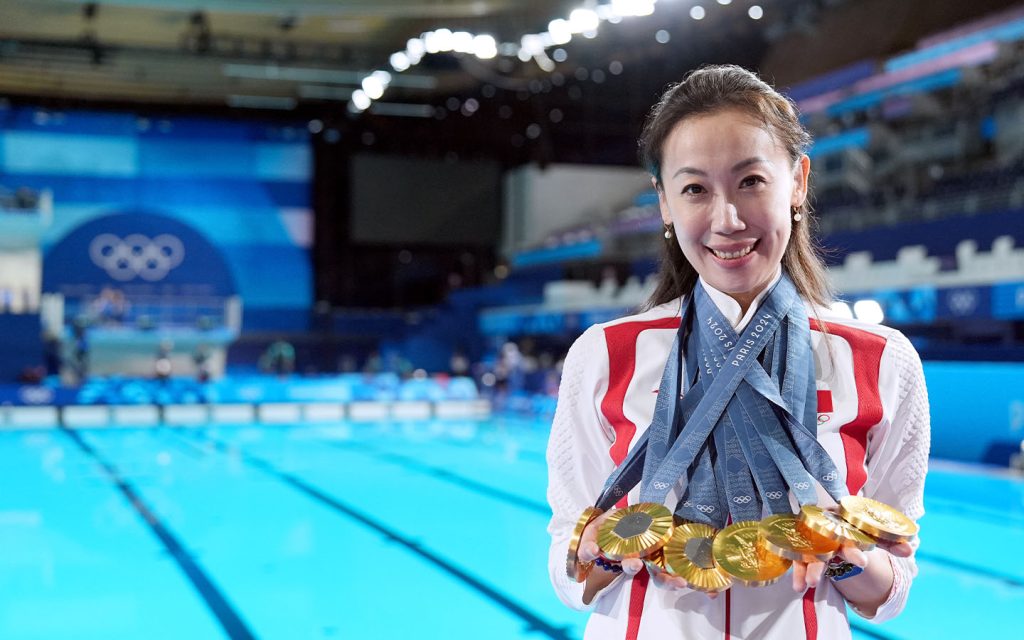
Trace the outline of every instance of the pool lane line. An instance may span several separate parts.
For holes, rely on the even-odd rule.
[[[317,440],[318,443],[340,449],[374,457],[410,470],[431,476],[490,498],[496,499],[550,518],[551,511],[548,504],[526,498],[452,472],[444,468],[424,463],[406,455],[385,451],[365,443],[342,441],[329,441]]]
[[[292,474],[279,470],[271,463],[247,452],[237,445],[232,445],[206,434],[188,430],[188,435],[201,438],[225,454],[236,454],[247,464],[262,471],[337,512],[382,535],[386,540],[397,544],[461,582],[525,622],[527,631],[540,633],[547,637],[559,640],[572,640],[567,628],[556,627],[497,589],[425,548],[418,542],[395,531],[378,521],[321,490]],[[173,434],[183,437],[176,429]]]
[[[60,425],[59,429],[85,453],[91,457],[102,467],[108,478],[124,496],[153,533],[157,537],[199,594],[231,640],[254,640],[256,637],[220,591],[160,519],[146,504],[131,484],[122,477],[118,469],[83,439],[79,432]]]
[[[969,573],[1002,583],[1008,586],[1019,588],[1024,587],[1024,579],[995,571],[943,556],[919,551],[915,553],[916,557],[940,566],[947,567],[963,573]]]
[[[956,501],[948,498],[926,496],[925,501],[929,513],[939,513],[943,515],[958,517],[970,520],[979,520],[1016,530],[1024,529],[1024,517],[1011,513],[1005,513]]]

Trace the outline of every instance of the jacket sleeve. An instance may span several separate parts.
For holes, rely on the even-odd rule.
[[[930,422],[929,405],[921,361],[914,347],[900,332],[894,332],[887,341],[879,371],[879,386],[886,418],[869,433],[867,452],[867,480],[862,494],[895,507],[915,521],[924,515],[923,495],[930,443]],[[888,556],[894,571],[894,584],[887,599],[869,621],[878,623],[896,617],[905,607],[912,582],[917,574],[915,557],[903,558]],[[915,539],[912,543],[916,551],[919,540]]]
[[[608,353],[603,331],[597,327],[592,327],[576,340],[565,358],[557,404],[547,448],[549,479],[547,494],[552,513],[548,529],[551,539],[549,554],[549,576],[559,598],[568,606],[580,610],[589,610],[609,588],[603,589],[588,606],[582,602],[584,586],[567,577],[566,560],[570,537],[581,513],[595,502],[614,466],[609,454],[613,432],[600,410],[600,404],[608,385]]]

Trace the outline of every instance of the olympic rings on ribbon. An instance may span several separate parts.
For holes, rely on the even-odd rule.
[[[94,264],[106,271],[113,280],[128,281],[138,277],[151,282],[162,280],[173,269],[181,264],[185,255],[184,245],[180,239],[170,234],[162,234],[151,239],[143,234],[131,234],[122,239],[113,234],[105,233],[95,237],[89,245],[89,254]]]

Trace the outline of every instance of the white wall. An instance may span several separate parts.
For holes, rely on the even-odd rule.
[[[551,165],[544,169],[531,165],[507,173],[504,178],[503,251],[507,254],[536,244],[551,232],[580,224],[607,220],[615,213],[628,207],[636,194],[650,188],[649,176],[639,168],[625,167],[603,167],[561,164]]]

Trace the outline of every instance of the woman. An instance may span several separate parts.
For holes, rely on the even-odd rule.
[[[641,140],[641,154],[658,194],[664,229],[664,255],[659,285],[643,313],[589,328],[575,343],[567,357],[548,449],[551,547],[549,569],[557,594],[568,606],[591,611],[586,638],[819,638],[832,640],[850,637],[846,602],[863,617],[878,623],[901,612],[917,568],[912,555],[917,543],[883,544],[868,552],[846,549],[829,562],[794,563],[792,577],[761,588],[734,586],[723,593],[710,595],[689,588],[684,579],[659,572],[652,576],[640,560],[600,561],[582,584],[566,576],[566,553],[582,510],[596,503],[609,476],[627,457],[653,419],[659,388],[664,390],[677,334],[683,336],[695,298],[710,301],[738,334],[746,331],[759,307],[786,286],[799,295],[811,330],[803,342],[814,377],[808,376],[809,411],[800,423],[814,432],[825,463],[837,471],[839,488],[815,486],[818,506],[835,508],[837,491],[863,495],[891,505],[916,521],[923,513],[922,495],[929,440],[928,406],[920,360],[907,339],[893,329],[830,315],[831,297],[823,264],[813,248],[810,232],[808,138],[791,103],[750,72],[732,65],[701,68],[667,91],[649,115]],[[578,558],[583,563],[599,558],[595,533],[610,511],[588,524],[579,540]],[[664,501],[670,510],[689,501],[677,492],[692,490],[681,480]],[[640,502],[640,488],[633,488],[616,506]],[[700,378],[680,360],[683,379],[699,386]]]

